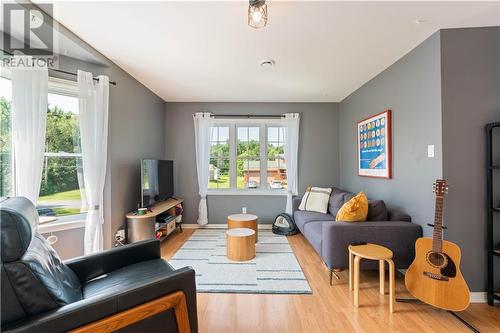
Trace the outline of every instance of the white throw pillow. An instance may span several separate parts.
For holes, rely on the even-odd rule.
[[[309,187],[305,193],[299,206],[299,210],[312,211],[323,213],[327,213],[329,200],[332,190],[331,188]]]

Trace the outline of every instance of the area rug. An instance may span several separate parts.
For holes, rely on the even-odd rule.
[[[256,257],[250,261],[240,262],[231,261],[226,256],[226,229],[197,229],[179,250],[169,262],[176,269],[187,266],[193,267],[196,273],[197,292],[218,293],[244,293],[267,294],[312,294],[311,289],[293,252],[286,237],[273,234],[270,230],[259,230],[258,241],[256,245]]]

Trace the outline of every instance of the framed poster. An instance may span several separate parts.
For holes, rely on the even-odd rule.
[[[392,134],[391,123],[391,110],[387,110],[383,112],[362,120],[357,123],[357,133],[358,175],[362,176],[380,178],[392,178],[392,145],[391,138]]]

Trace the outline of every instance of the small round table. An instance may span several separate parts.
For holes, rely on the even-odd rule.
[[[379,262],[379,276],[380,284],[379,288],[380,294],[385,295],[385,271],[384,262],[387,261],[389,268],[390,310],[391,313],[394,312],[395,292],[395,267],[392,258],[394,253],[389,249],[379,245],[369,243],[365,245],[349,245],[349,287],[350,291],[354,290],[354,305],[359,308],[359,264],[361,259],[378,260]]]
[[[255,242],[259,241],[258,240],[258,216],[257,216],[253,214],[231,214],[233,215],[229,215],[227,219],[228,229],[237,228],[249,228],[254,230],[255,232]]]
[[[247,228],[234,228],[230,229],[226,232],[227,238],[227,257],[232,260],[237,261],[245,261],[253,259],[255,256],[255,231],[251,229]]]

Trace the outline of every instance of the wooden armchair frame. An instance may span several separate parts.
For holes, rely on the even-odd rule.
[[[86,325],[71,331],[71,333],[97,333],[112,332],[130,325],[167,310],[173,307],[177,323],[178,333],[190,333],[190,328],[185,295],[183,291],[177,291],[175,292],[142,304],[105,318]]]

